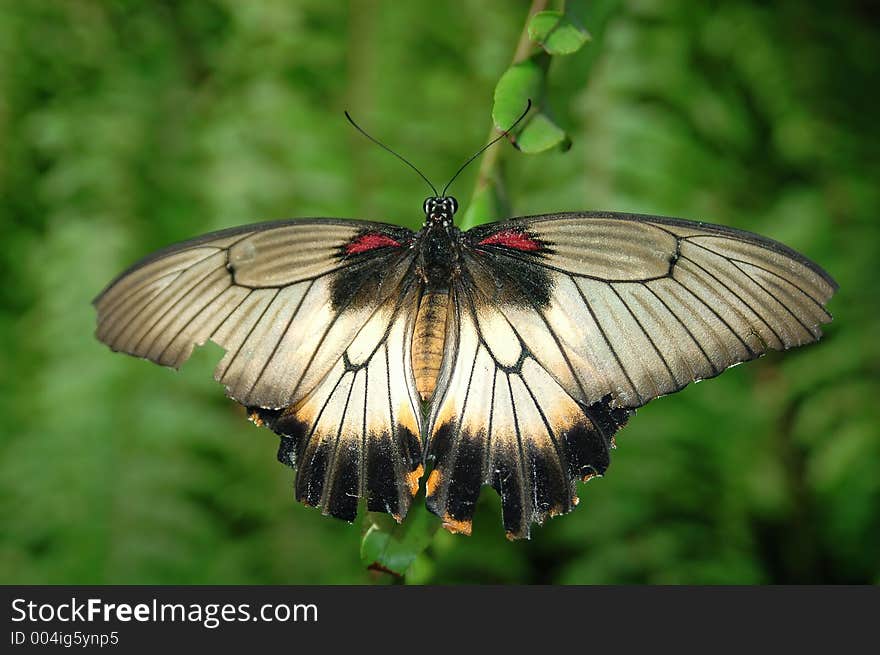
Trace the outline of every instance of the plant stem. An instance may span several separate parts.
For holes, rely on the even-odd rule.
[[[499,166],[502,149],[495,147],[486,151],[481,160],[474,191],[472,197],[476,197],[481,192],[494,183],[500,195],[505,195],[503,181],[500,176]],[[533,0],[529,10],[511,62],[511,66],[525,60],[531,54],[533,47],[528,35],[528,26],[532,16],[546,8],[550,0]],[[487,142],[496,136],[497,128],[493,123],[489,131]]]

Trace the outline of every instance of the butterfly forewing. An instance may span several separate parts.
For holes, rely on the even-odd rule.
[[[817,340],[830,317],[824,307],[837,286],[822,269],[786,246],[751,233],[691,221],[604,212],[530,217],[477,227],[464,236],[472,256],[506,292],[516,288],[526,302],[499,305],[541,362],[576,400],[590,405],[610,394],[614,407],[635,408],[658,396],[678,390],[691,381],[711,377],[732,365],[758,356],[772,349],[785,349]]]

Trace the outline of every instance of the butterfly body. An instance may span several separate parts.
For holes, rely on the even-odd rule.
[[[323,219],[282,221],[225,230],[172,246],[139,262],[115,279],[96,299],[99,338],[113,349],[178,368],[197,346],[210,340],[227,350],[214,375],[257,423],[266,425],[280,435],[279,461],[296,468],[295,497],[329,515],[353,521],[360,503],[402,519],[425,477],[426,503],[450,531],[468,533],[481,487],[490,484],[501,496],[504,528],[510,538],[528,537],[531,524],[570,511],[577,502],[577,482],[605,473],[616,433],[638,406],[762,354],[816,341],[830,316],[823,307],[838,287],[823,269],[782,244],[747,232],[692,221],[606,212],[582,212],[518,218],[461,231],[454,225],[455,199],[439,196],[425,201],[425,224],[418,233],[385,223]]]
[[[440,371],[446,341],[449,297],[450,291],[461,272],[461,232],[452,222],[458,204],[454,198],[432,198],[427,198],[424,204],[425,220],[422,230],[416,235],[417,254],[416,275],[421,281],[421,291],[412,344],[412,360],[416,389],[422,402],[429,402],[432,398]]]
[[[420,300],[412,341],[412,362],[416,387],[422,402],[429,402],[433,395],[441,367],[444,350],[448,312],[449,290],[448,289],[437,289],[424,292]]]

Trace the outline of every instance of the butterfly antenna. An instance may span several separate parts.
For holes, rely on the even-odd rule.
[[[472,162],[486,150],[503,138],[510,136],[510,131],[514,129],[525,117],[528,113],[532,105],[531,99],[528,99],[526,108],[523,112],[510,127],[505,130],[499,135],[481,148],[463,164],[453,176],[444,188],[441,197],[445,197],[446,192],[451,185],[461,172]]]
[[[364,136],[374,143],[393,155],[402,161],[416,172],[429,186],[432,190],[435,197],[438,196],[437,190],[427,177],[413,164],[405,158],[375,138],[370,135],[357,124],[346,109],[343,113],[352,126]]]

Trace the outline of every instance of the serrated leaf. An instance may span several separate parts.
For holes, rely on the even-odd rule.
[[[495,90],[492,117],[495,124],[499,129],[508,129],[520,116],[527,106],[530,99],[534,101],[540,97],[544,76],[544,71],[535,57],[531,58],[512,66],[503,74],[496,86]]]
[[[361,559],[365,566],[372,569],[385,571],[403,577],[416,559],[430,544],[440,524],[440,520],[428,511],[423,501],[415,500],[403,524],[397,524],[387,515],[375,513],[368,514],[368,526],[361,543]]]
[[[577,24],[567,15],[559,11],[543,11],[534,15],[529,24],[528,28],[529,38],[540,46],[548,53],[552,55],[568,55],[577,51],[592,37],[584,28]]]
[[[572,144],[565,131],[555,123],[544,113],[539,113],[532,117],[526,126],[517,137],[517,146],[523,152],[529,154],[539,153],[557,147],[563,150],[568,150]]]

